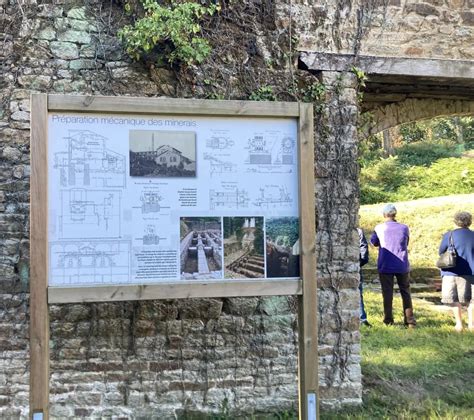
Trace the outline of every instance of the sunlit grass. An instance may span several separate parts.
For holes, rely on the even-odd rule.
[[[395,326],[386,326],[382,323],[383,311],[381,292],[366,290],[364,295],[367,312],[373,328],[364,328],[361,332],[362,349],[363,399],[363,406],[336,412],[322,412],[322,419],[474,419],[474,333],[466,332],[460,334],[455,332],[453,328],[454,324],[450,312],[437,310],[434,305],[416,299],[413,304],[418,324],[416,329],[406,329],[403,325],[401,298],[395,294],[394,301]]]

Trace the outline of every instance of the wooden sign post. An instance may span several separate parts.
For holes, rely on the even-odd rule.
[[[49,415],[49,304],[210,297],[298,295],[299,361],[299,406],[301,419],[318,419],[317,293],[315,243],[313,112],[312,104],[84,96],[32,94],[31,103],[30,332],[30,417],[47,419]],[[241,268],[239,278],[227,273],[234,266],[226,260],[227,234],[238,223],[250,239],[237,244],[245,258],[257,255],[254,232],[259,232],[259,249],[265,251],[264,238],[272,222],[284,218],[299,224],[299,238],[291,248],[292,258],[285,258],[286,269],[271,269],[267,254],[258,257],[251,266],[257,273]],[[190,258],[197,264],[192,270],[186,264]]]

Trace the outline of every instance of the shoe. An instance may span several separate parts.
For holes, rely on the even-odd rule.
[[[359,323],[361,324],[359,325],[364,326],[369,328],[373,326],[367,321],[369,320],[364,320]]]
[[[407,327],[409,329],[415,329],[416,328],[416,324],[408,324]]]

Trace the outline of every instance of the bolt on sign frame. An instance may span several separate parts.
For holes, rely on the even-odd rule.
[[[315,243],[313,109],[312,104],[297,103],[199,100],[133,97],[70,96],[64,95],[31,94],[31,162],[30,251],[31,276],[30,283],[30,418],[49,418],[49,316],[48,305],[64,303],[214,297],[298,295],[298,318],[299,340],[298,346],[299,410],[301,419],[317,419],[319,415],[318,405],[317,298]],[[202,280],[163,282],[148,284],[122,284],[79,286],[49,286],[49,208],[48,195],[52,193],[48,186],[51,164],[48,158],[49,137],[48,118],[53,113],[71,113],[83,115],[131,115],[177,117],[222,117],[237,125],[242,118],[275,119],[293,120],[297,128],[297,143],[298,153],[300,274],[299,278],[258,279],[207,281]]]

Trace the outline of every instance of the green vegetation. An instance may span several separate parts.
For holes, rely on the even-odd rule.
[[[402,159],[398,156],[381,159],[371,167],[362,169],[361,174],[361,200],[362,204],[368,204],[386,201],[401,201],[455,194],[466,194],[474,191],[474,160],[470,157],[437,159],[430,167],[419,165],[403,165],[403,154]],[[430,160],[432,155],[420,153],[415,159],[419,160]],[[430,149],[435,154],[436,148]]]
[[[276,218],[267,218],[266,227],[267,240],[271,240],[272,242],[276,242],[278,238],[282,242],[277,244],[286,247],[293,246],[298,239],[299,235],[299,219],[295,217],[278,217]]]
[[[403,126],[398,129],[389,150],[383,150],[381,136],[373,136],[360,143],[361,184],[361,204],[371,204],[387,201],[400,201],[454,194],[464,194],[474,192],[474,161],[472,151],[474,147],[474,118],[466,117],[465,118],[439,119],[426,123],[414,123]]]
[[[261,86],[256,90],[249,95],[249,100],[256,101],[276,101],[277,99],[273,89],[271,86]]]
[[[172,0],[168,3],[161,4],[154,0],[141,0],[144,16],[136,20],[133,25],[127,25],[119,31],[119,35],[129,55],[136,60],[152,58],[158,65],[178,63],[184,63],[189,65],[202,63],[212,51],[209,42],[201,36],[201,30],[200,21],[206,16],[211,16],[220,10],[219,3],[206,6],[193,2],[179,2]],[[131,13],[131,5],[128,1],[124,8]]]
[[[435,275],[439,273],[434,264],[437,258],[439,244],[443,233],[454,228],[453,216],[456,211],[462,210],[469,211],[474,214],[474,194],[440,197],[403,202],[395,202],[398,212],[397,221],[409,225],[411,235],[409,248],[412,271],[412,277],[416,278]],[[385,204],[381,204],[360,206],[360,224],[369,239],[375,225],[383,221],[381,210]],[[377,248],[370,247],[370,259],[367,268],[376,269]]]
[[[474,379],[474,333],[465,332],[461,334],[454,332],[451,315],[445,311],[437,310],[435,306],[423,300],[415,299],[414,306],[419,327],[414,331],[403,328],[401,301],[400,296],[395,296],[394,303],[395,320],[399,325],[388,327],[382,324],[383,315],[381,293],[367,290],[364,294],[366,308],[372,328],[362,330],[362,343],[363,407],[347,409],[336,412],[323,412],[320,419],[465,419],[472,418],[474,407],[474,393],[472,386]]]

